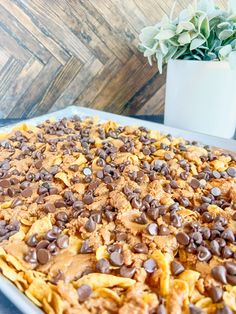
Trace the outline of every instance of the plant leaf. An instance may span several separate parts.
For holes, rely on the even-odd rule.
[[[189,22],[182,21],[184,22],[180,22],[177,27],[176,32],[178,34],[179,34],[184,31],[190,31],[195,30],[195,27],[193,23]]]
[[[160,43],[160,48],[164,56],[168,53],[168,46],[163,42],[165,41],[160,41],[159,45]]]
[[[232,30],[223,30],[223,31],[219,33],[219,39],[222,40],[226,40],[231,37],[234,33],[234,31]]]
[[[227,45],[223,47],[219,50],[219,55],[222,61],[223,60],[232,52],[232,48],[231,45]]]
[[[207,39],[210,35],[210,28],[209,21],[207,17],[208,16],[201,16],[199,19],[199,32]]]
[[[187,32],[183,32],[185,33],[181,33],[178,39],[178,41],[181,45],[185,45],[190,43],[191,41],[191,37],[189,33]]]
[[[191,42],[190,48],[190,51],[194,50],[203,45],[206,41],[206,40],[200,37],[196,38]]]
[[[159,72],[162,74],[163,62],[163,55],[161,51],[159,50],[156,52],[156,56],[158,67]]]
[[[173,56],[173,59],[178,59],[183,55],[185,55],[183,54],[187,51],[188,47],[186,46],[182,47],[180,47]]]
[[[154,38],[158,40],[167,40],[175,36],[175,32],[172,30],[161,30]]]
[[[231,24],[230,23],[226,21],[226,22],[219,23],[217,26],[217,28],[221,29],[222,28],[226,28],[231,26]]]
[[[155,41],[154,37],[155,37],[158,32],[158,31],[155,26],[150,26],[142,29],[140,36],[139,34],[139,39],[144,46],[151,47],[154,45]]]

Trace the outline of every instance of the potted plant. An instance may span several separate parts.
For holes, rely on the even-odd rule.
[[[161,73],[164,64],[168,64],[167,69],[166,99],[165,108],[165,124],[175,127],[187,129],[226,138],[232,138],[234,134],[236,125],[236,0],[229,1],[228,11],[223,10],[216,6],[214,0],[201,0],[191,4],[179,14],[177,18],[173,18],[174,6],[169,17],[165,16],[160,23],[144,28],[140,35],[140,49],[148,59],[151,65],[153,59],[157,61],[158,68]]]

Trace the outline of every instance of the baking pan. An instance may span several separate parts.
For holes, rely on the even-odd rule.
[[[221,148],[228,151],[236,152],[236,140],[229,140],[193,132],[182,130],[151,122],[141,120],[104,112],[92,109],[74,106],[70,106],[65,109],[52,113],[51,113],[35,118],[18,123],[21,124],[25,122],[32,125],[36,125],[46,120],[46,119],[53,118],[57,120],[66,117],[70,117],[74,115],[78,115],[82,118],[87,116],[98,117],[100,121],[112,120],[122,125],[130,125],[143,126],[154,130],[158,130],[164,133],[172,135],[176,137],[182,137],[188,140],[192,141],[196,141],[203,144]],[[8,298],[14,303],[17,308],[26,314],[42,314],[42,311],[36,306],[21,292],[15,287],[12,283],[2,276],[0,276],[0,289],[4,295]],[[17,124],[9,126],[0,128],[0,133],[6,133],[10,132],[12,128],[16,126]]]

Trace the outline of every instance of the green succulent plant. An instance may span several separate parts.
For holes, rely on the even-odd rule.
[[[149,26],[142,29],[139,38],[140,40],[139,49],[149,61],[151,65],[153,60],[157,61],[159,71],[162,72],[163,65],[171,59],[196,60],[201,61],[225,60],[229,61],[232,67],[236,69],[236,0],[229,0],[228,11],[223,10],[216,6],[214,0],[196,0],[180,13],[177,18],[173,18],[173,14],[177,0],[175,0],[170,16],[164,16],[161,22],[153,26]]]

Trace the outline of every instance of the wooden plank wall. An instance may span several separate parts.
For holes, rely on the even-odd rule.
[[[161,18],[164,13],[169,13],[173,4],[173,0],[0,0],[0,118],[7,118],[31,117],[62,108],[72,104],[99,109],[122,114],[157,114],[163,111],[164,106],[165,74],[159,75],[155,66],[150,67],[137,49],[139,31],[146,25],[153,24]],[[188,0],[179,0],[177,10],[186,7]],[[226,5],[226,0],[220,0],[221,5]]]

